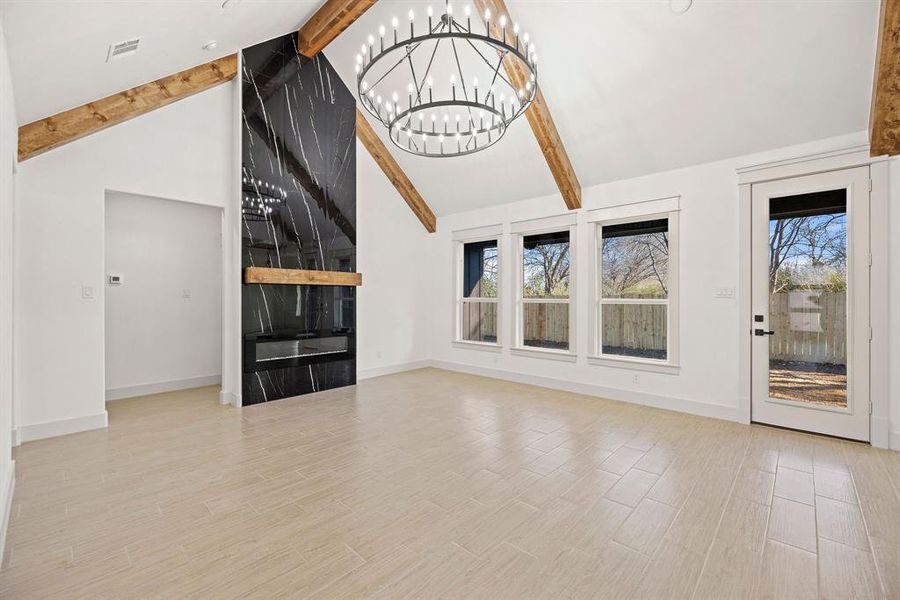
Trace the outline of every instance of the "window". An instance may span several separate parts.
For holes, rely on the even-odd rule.
[[[572,261],[571,256],[571,230],[566,230],[521,235],[521,291],[518,339],[520,347],[552,350],[569,352],[571,343],[571,295],[570,282]]]
[[[461,293],[459,298],[458,329],[458,340],[488,344],[498,344],[498,239],[490,240],[474,241],[461,244],[462,263],[461,276]]]
[[[675,246],[670,230],[675,218],[671,213],[637,220],[627,220],[599,223],[598,263],[599,267],[597,314],[598,331],[596,349],[601,358],[626,359],[670,364],[675,362],[673,354],[673,317],[671,313],[677,280]]]

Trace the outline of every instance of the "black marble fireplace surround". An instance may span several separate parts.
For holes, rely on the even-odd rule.
[[[356,271],[356,184],[355,99],[322,53],[312,60],[296,53],[296,33],[244,49],[242,76],[242,199],[263,200],[264,216],[246,210],[242,220],[242,266],[338,271]],[[242,294],[243,372],[242,403],[248,405],[356,383],[355,339],[356,325],[355,287],[244,284]]]

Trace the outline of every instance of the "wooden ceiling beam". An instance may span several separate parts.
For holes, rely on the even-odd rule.
[[[308,21],[300,28],[298,38],[298,51],[303,55],[311,58],[324,48],[374,4],[376,0],[327,0]]]
[[[872,102],[870,117],[870,156],[893,155],[900,154],[900,0],[882,0]]]
[[[237,55],[230,55],[130,89],[25,125],[21,126],[18,133],[18,159],[22,161],[107,128],[126,121],[233,79],[237,73]]]
[[[384,144],[375,132],[361,111],[356,109],[356,132],[359,139],[423,225],[429,233],[436,232],[436,217]]]
[[[577,209],[581,207],[582,189],[539,86],[531,107],[525,113],[566,205],[570,209]],[[501,16],[505,15],[509,21],[514,22],[503,0],[474,0],[479,14],[484,15],[488,8],[493,16],[491,20],[492,35],[499,38],[502,34],[497,24]],[[503,64],[510,81],[517,89],[524,89],[530,75],[519,61],[511,55],[507,55]]]

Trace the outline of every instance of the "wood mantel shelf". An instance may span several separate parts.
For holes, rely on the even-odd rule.
[[[362,286],[362,274],[353,272],[309,270],[257,267],[244,267],[244,283],[251,284],[315,285],[352,286]]]

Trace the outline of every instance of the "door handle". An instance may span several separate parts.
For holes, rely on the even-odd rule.
[[[754,330],[754,334],[755,336],[774,335],[776,331],[766,331],[758,328]]]

